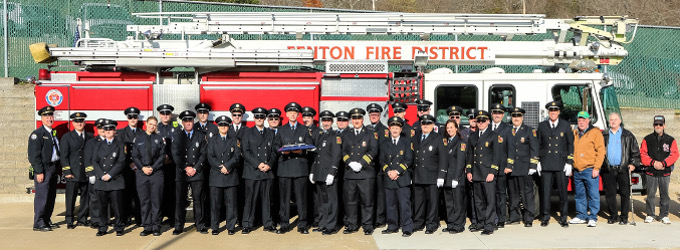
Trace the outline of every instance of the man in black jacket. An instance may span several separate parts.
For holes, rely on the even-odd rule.
[[[80,206],[77,218],[78,226],[87,225],[87,220],[89,209],[89,199],[88,194],[89,188],[87,175],[85,175],[84,154],[85,142],[94,136],[92,133],[84,131],[86,114],[82,112],[76,112],[70,116],[74,130],[65,134],[61,139],[61,143],[60,147],[61,153],[61,162],[63,175],[66,180],[66,192],[65,196],[66,206],[66,212],[65,219],[67,224],[67,228],[71,229],[75,228],[74,221],[75,202],[79,191],[81,195],[80,202]]]
[[[211,221],[212,235],[219,235],[220,214],[222,206],[226,207],[226,227],[229,235],[234,235],[238,214],[237,209],[238,205],[237,194],[237,187],[240,183],[239,168],[239,163],[241,160],[241,146],[240,142],[234,135],[228,136],[228,131],[231,124],[231,119],[226,116],[221,116],[216,119],[219,129],[219,133],[208,140],[208,160],[210,163],[210,170],[209,181],[210,187]]]
[[[413,191],[415,212],[413,217],[416,230],[421,230],[426,227],[425,234],[433,234],[439,226],[439,192],[438,188],[443,187],[448,170],[447,158],[448,156],[447,148],[444,144],[445,139],[441,134],[434,132],[435,122],[434,116],[427,114],[421,116],[419,122],[421,129],[416,138],[413,138],[414,151],[413,184]]]
[[[196,230],[204,234],[208,233],[205,223],[204,206],[205,199],[204,192],[204,172],[209,171],[204,164],[206,158],[207,148],[207,143],[205,133],[193,129],[194,121],[196,116],[194,112],[185,109],[179,116],[184,126],[184,130],[177,133],[172,140],[172,153],[176,166],[176,189],[175,196],[177,199],[175,209],[175,227],[172,235],[178,235],[183,232],[186,216],[187,197],[188,187],[190,184],[192,190],[194,219],[196,227]]]
[[[496,183],[496,213],[498,217],[496,225],[499,228],[504,228],[505,223],[506,223],[508,207],[508,197],[507,188],[508,186],[506,174],[504,170],[508,161],[506,161],[508,150],[508,143],[502,143],[501,157],[502,160],[499,166],[500,170],[499,170],[495,179]],[[501,141],[506,140],[509,138],[511,130],[509,125],[503,121],[505,115],[506,109],[503,105],[498,103],[491,105],[490,109],[491,117],[489,128],[498,135]]]
[[[341,155],[342,139],[332,130],[332,126],[334,114],[331,111],[325,110],[320,113],[322,127],[315,134],[316,139],[315,143],[314,160],[310,174],[310,182],[316,186],[316,205],[319,210],[319,228],[314,231],[320,231],[325,235],[329,235],[335,233],[338,222],[339,204],[339,185],[336,177],[339,172],[339,167]]]
[[[640,163],[640,153],[637,141],[634,135],[628,130],[621,127],[621,119],[620,114],[614,112],[609,114],[609,129],[603,132],[604,141],[607,151],[601,173],[606,197],[609,217],[608,224],[618,223],[625,226],[628,222],[628,215],[630,208],[630,174]],[[617,192],[621,197],[621,214],[619,215],[617,210],[616,197]]]
[[[567,221],[568,205],[567,189],[569,182],[569,177],[571,173],[573,160],[574,140],[573,134],[569,122],[563,119],[559,118],[561,106],[561,102],[557,101],[547,102],[545,106],[548,111],[549,118],[539,124],[538,129],[539,151],[539,162],[536,169],[541,176],[541,227],[548,226],[550,218],[550,196],[552,191],[553,183],[556,185],[559,197],[559,207],[560,215],[559,224],[565,228],[569,226]]]
[[[510,109],[512,120],[511,132],[508,136],[508,150],[507,165],[504,170],[508,176],[508,187],[510,199],[509,214],[511,224],[520,221],[523,213],[523,220],[525,227],[532,227],[535,216],[534,213],[535,206],[534,197],[534,184],[532,175],[534,175],[537,171],[539,145],[536,130],[524,124],[523,122],[525,110],[521,108],[515,107]]]
[[[381,150],[380,161],[381,171],[386,173],[380,177],[385,178],[386,212],[386,218],[388,226],[382,233],[387,234],[396,233],[401,225],[403,237],[408,237],[412,235],[414,228],[412,216],[411,199],[411,174],[409,170],[413,162],[413,147],[409,137],[402,136],[402,131],[405,121],[400,117],[394,116],[389,119],[390,138],[388,138],[387,142],[380,145]]]
[[[309,233],[308,228],[307,185],[309,173],[308,157],[309,157],[307,150],[296,150],[292,151],[284,151],[276,153],[279,159],[277,170],[277,174],[279,183],[280,200],[279,209],[280,220],[281,227],[277,230],[277,234],[284,234],[289,230],[290,216],[290,202],[294,193],[298,215],[298,232],[305,234]],[[278,149],[284,146],[303,143],[309,145],[313,143],[307,127],[297,121],[300,112],[302,108],[297,102],[290,102],[284,109],[289,122],[279,128],[274,141],[274,148]]]
[[[42,126],[32,132],[28,141],[28,159],[31,165],[29,177],[34,176],[35,193],[34,204],[34,216],[33,231],[52,231],[52,228],[58,228],[59,226],[51,222],[51,218],[55,204],[57,179],[56,172],[56,168],[59,162],[59,142],[57,136],[57,131],[53,129],[54,117],[54,107],[47,106],[40,109],[37,114],[41,116]]]
[[[120,138],[121,142],[125,144],[124,154],[125,152],[125,166],[121,173],[125,176],[125,187],[123,191],[123,211],[124,223],[131,224],[132,217],[134,216],[136,225],[141,227],[141,215],[139,198],[136,191],[136,187],[135,174],[138,168],[133,161],[131,156],[134,149],[134,139],[138,136],[144,134],[144,131],[138,126],[140,111],[137,107],[130,107],[124,110],[129,125],[117,131],[116,136]]]
[[[167,221],[170,226],[174,226],[175,208],[176,203],[175,190],[176,167],[172,157],[171,146],[172,148],[172,140],[175,135],[183,130],[181,125],[174,119],[172,112],[174,111],[174,106],[167,104],[163,104],[156,107],[159,114],[160,121],[158,125],[158,134],[164,139],[165,145],[165,157],[163,167],[164,185],[162,211],[163,216],[168,217]]]
[[[242,231],[243,234],[249,234],[254,226],[257,204],[259,199],[264,231],[272,232],[276,231],[271,212],[271,202],[274,177],[273,167],[276,159],[273,144],[275,134],[274,130],[265,128],[264,123],[268,113],[266,109],[259,107],[252,110],[256,126],[246,129],[242,138],[242,153],[244,160],[243,177],[245,184],[245,188],[243,216],[242,222],[244,227]]]
[[[384,182],[384,171],[377,171],[376,186],[376,195],[375,218],[375,223],[376,227],[383,227],[386,223],[386,204]],[[380,121],[382,115],[383,109],[378,103],[370,103],[366,109],[369,115],[371,125],[369,125],[374,132],[378,134],[378,145],[382,145],[390,137],[388,128]],[[380,158],[380,153],[378,149],[377,158]]]

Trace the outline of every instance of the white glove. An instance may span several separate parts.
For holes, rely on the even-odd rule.
[[[310,174],[309,177],[310,182],[313,184],[315,184],[315,181],[313,180],[314,174]]]
[[[528,175],[532,175],[536,173],[538,171],[534,169],[529,169],[528,174]]]
[[[95,176],[90,176],[89,179],[89,183],[91,184],[95,184],[96,178]]]
[[[355,172],[357,172],[361,171],[362,167],[360,163],[356,162],[351,162],[347,165]]]
[[[332,185],[334,180],[334,176],[329,174],[330,175],[327,175],[326,181],[326,185],[330,186],[331,185]]]
[[[456,188],[458,185],[458,181],[454,180],[453,179],[451,186],[452,184],[452,188]]]
[[[437,179],[437,184],[436,184],[438,188],[441,188],[444,184],[444,179]]]
[[[538,176],[541,176],[542,168],[540,161],[537,163],[537,167],[536,170],[538,174]]]
[[[571,164],[565,164],[564,170],[565,176],[571,176],[573,167],[572,166]]]

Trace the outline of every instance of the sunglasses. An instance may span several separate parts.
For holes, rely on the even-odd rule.
[[[202,110],[197,112],[199,114],[209,114],[209,111],[206,111]]]
[[[665,125],[663,124],[654,124],[654,127],[659,126],[661,127]]]
[[[242,114],[232,114],[233,117],[242,117]]]
[[[127,118],[130,119],[138,119],[138,115],[128,115]]]
[[[254,118],[257,119],[265,119],[266,117],[266,115],[254,115]]]
[[[163,111],[165,112],[160,112],[161,115],[169,115],[172,113],[168,111]]]
[[[83,123],[86,121],[82,120],[75,120],[72,122],[77,123]]]
[[[281,119],[277,117],[271,117],[267,119],[271,121],[277,120]]]
[[[450,118],[455,119],[460,119],[460,115],[451,115]]]
[[[103,131],[111,131],[115,130],[115,128],[108,127],[103,129],[105,130]]]
[[[484,118],[480,118],[475,120],[477,121],[475,122],[483,123],[488,121],[488,119]]]

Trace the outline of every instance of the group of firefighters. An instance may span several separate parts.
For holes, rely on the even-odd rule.
[[[105,235],[111,223],[118,236],[123,235],[125,227],[134,223],[143,228],[140,236],[161,235],[161,222],[165,216],[175,236],[184,232],[188,204],[192,202],[195,227],[199,233],[218,235],[223,221],[229,235],[235,235],[238,223],[246,235],[260,225],[266,231],[283,234],[291,230],[292,209],[296,209],[298,233],[308,234],[310,229],[328,236],[344,228],[343,233],[350,234],[363,229],[364,234],[371,235],[376,228],[386,226],[382,234],[402,232],[406,238],[419,229],[430,235],[438,230],[441,218],[447,223],[442,232],[459,233],[465,231],[466,216],[471,221],[470,231],[488,235],[508,224],[523,224],[529,228],[536,217],[547,227],[550,220],[550,196],[555,186],[559,198],[559,224],[563,227],[582,222],[594,227],[599,207],[599,193],[595,204],[589,179],[580,184],[581,173],[591,173],[594,180],[602,168],[606,188],[608,201],[613,196],[613,206],[609,206],[609,222],[627,223],[629,205],[622,200],[620,216],[616,207],[616,191],[628,198],[630,170],[643,166],[654,189],[648,201],[646,222],[653,222],[655,189],[660,189],[662,222],[668,222],[668,177],[678,156],[676,141],[664,133],[665,120],[661,115],[654,118],[655,132],[646,137],[640,149],[623,128],[601,132],[590,124],[589,114],[584,111],[578,113],[579,127],[573,131],[568,121],[560,118],[561,102],[555,101],[547,103],[548,118],[535,128],[524,125],[524,109],[493,104],[488,111],[451,106],[447,110],[450,119],[441,125],[430,113],[431,102],[419,98],[417,102],[418,121],[411,125],[404,118],[408,106],[403,103],[392,103],[393,115],[384,126],[380,120],[384,109],[377,103],[336,113],[326,110],[319,113],[320,126],[315,125],[316,110],[291,101],[283,110],[258,107],[251,110],[254,126],[248,128],[243,118],[247,109],[239,102],[230,106],[230,116],[219,116],[212,122],[208,120],[211,107],[203,102],[178,114],[181,124],[172,118],[174,109],[169,103],[158,106],[159,117],[146,117],[145,132],[139,122],[140,110],[134,107],[124,110],[129,125],[117,130],[117,121],[102,118],[95,121],[97,136],[85,129],[86,114],[78,111],[70,116],[73,130],[60,137],[53,127],[55,109],[50,106],[38,110],[43,125],[30,134],[28,148],[31,176],[35,181],[34,231],[49,231],[58,226],[51,221],[56,194],[57,168],[61,167],[66,183],[66,204],[65,223],[69,229],[81,226],[97,228],[97,236]],[[573,170],[578,216],[568,222],[567,189]],[[460,124],[463,115],[469,117],[469,128]],[[619,147],[610,152],[597,145],[615,146]],[[507,111],[511,117],[511,123],[502,122]],[[534,193],[534,181],[539,183],[539,194]],[[589,200],[579,193],[588,188]],[[80,204],[76,215],[76,199],[79,194]],[[536,195],[540,196],[540,205],[533,202]],[[539,215],[533,213],[537,205],[541,207]],[[583,202],[588,205],[591,215],[587,214]],[[366,113],[371,123],[365,125]],[[283,114],[288,122],[281,124]]]

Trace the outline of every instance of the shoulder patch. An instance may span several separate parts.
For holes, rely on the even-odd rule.
[[[177,121],[173,121],[172,125],[174,126],[172,127],[176,127],[175,128],[179,126],[178,122]]]
[[[241,148],[239,147],[241,147],[241,143],[240,140],[237,139],[237,147]]]
[[[537,133],[535,129],[533,129],[532,132],[533,132],[533,136],[536,137],[537,137]]]
[[[374,137],[377,141],[378,137],[378,133],[376,132],[374,132]]]
[[[384,136],[384,137],[388,138],[386,137],[389,137],[389,133],[388,129],[385,129]]]
[[[338,144],[342,144],[342,140],[341,137],[337,136],[336,137],[336,143]]]
[[[37,135],[34,133],[33,134],[32,133],[30,137],[32,140],[36,140],[37,139]]]
[[[415,131],[413,128],[411,131],[411,137],[415,136]]]
[[[443,138],[443,142],[444,146],[448,146],[448,140],[445,138]]]
[[[411,141],[411,150],[414,150],[413,143]]]
[[[461,147],[460,145],[461,151],[465,151],[466,149],[466,143],[461,143]]]
[[[498,135],[498,143],[503,143],[503,137],[500,135]]]

